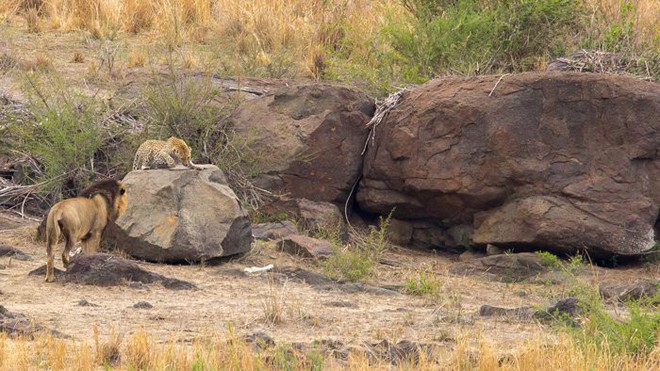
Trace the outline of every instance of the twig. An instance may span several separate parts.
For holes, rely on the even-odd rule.
[[[498,85],[505,76],[509,75],[508,73],[503,75],[497,80],[497,82],[496,83],[488,95],[489,97],[492,96],[493,92],[494,92]]]
[[[375,103],[376,107],[376,111],[373,117],[366,125],[366,127],[371,129],[364,144],[363,149],[360,155],[364,157],[368,148],[369,140],[375,143],[375,132],[376,128],[387,115],[398,103],[404,93],[411,88],[403,88],[390,95],[382,101],[380,103],[377,99]],[[344,206],[344,215],[346,223],[351,227],[348,217],[348,207],[357,187],[362,175],[362,169],[360,168],[359,173],[349,193]]]

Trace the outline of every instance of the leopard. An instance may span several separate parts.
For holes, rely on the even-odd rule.
[[[173,168],[180,163],[189,168],[196,169],[201,169],[191,161],[191,149],[184,140],[175,137],[171,137],[165,141],[159,140],[147,140],[141,144],[136,153],[133,164],[133,170],[141,170],[163,168]]]

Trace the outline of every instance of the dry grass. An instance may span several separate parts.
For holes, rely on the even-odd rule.
[[[90,370],[105,366],[120,370],[135,369],[230,369],[250,370],[283,369],[311,369],[315,366],[331,369],[372,370],[389,370],[392,366],[384,360],[375,359],[360,351],[352,351],[345,362],[331,357],[314,357],[308,352],[291,352],[290,348],[282,345],[257,353],[252,351],[252,347],[237,336],[231,327],[226,335],[215,334],[197,339],[190,344],[172,339],[164,343],[158,343],[143,330],[135,332],[121,349],[121,356],[111,363],[93,355],[93,347],[86,343],[55,338],[49,335],[37,336],[34,340],[9,338],[5,335],[0,335],[0,370],[11,370],[52,369],[57,370]],[[660,347],[649,355],[636,357],[611,354],[607,349],[581,348],[569,337],[562,337],[553,342],[539,339],[511,345],[509,354],[500,353],[492,344],[477,336],[467,334],[459,337],[451,350],[436,348],[429,353],[421,352],[417,360],[408,359],[398,364],[396,369],[435,370],[540,370],[544,369],[563,370],[651,370],[660,367]]]
[[[645,42],[652,43],[657,43],[660,38],[660,27],[658,27],[658,15],[660,15],[660,2],[653,0],[637,0],[632,2],[636,8],[636,10],[633,15],[633,35],[635,43],[639,45]],[[621,20],[624,15],[622,4],[630,2],[621,0],[586,0],[585,3],[592,8],[592,18],[594,22],[606,25],[614,24],[617,20]]]
[[[130,52],[128,56],[128,66],[129,68],[136,67],[142,67],[146,64],[147,60],[147,55],[143,50],[135,49]]]
[[[124,1],[102,0],[44,0],[38,18],[34,10],[21,10],[20,1],[7,0],[0,5],[0,20],[16,16],[28,17],[28,26],[33,33],[38,30],[65,32],[76,30],[86,30],[96,39],[110,38],[120,32],[132,34],[139,33],[146,37],[161,40],[171,49],[186,43],[210,43],[228,60],[244,57],[254,59],[258,68],[277,69],[282,62],[282,55],[287,55],[286,61],[295,61],[297,72],[317,78],[322,75],[325,63],[321,49],[328,47],[333,47],[346,32],[353,32],[356,39],[362,39],[377,31],[382,24],[384,11],[391,7],[400,7],[396,0],[319,1],[260,0],[249,2],[234,0],[128,0]]]
[[[262,306],[264,314],[264,321],[272,325],[277,325],[283,323],[285,320],[284,315],[284,311],[287,293],[286,288],[286,280],[282,285],[282,286],[278,291],[274,278],[269,274],[268,285],[268,293],[262,301]]]

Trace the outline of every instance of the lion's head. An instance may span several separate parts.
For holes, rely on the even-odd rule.
[[[98,194],[102,195],[108,201],[108,215],[110,219],[114,221],[126,211],[127,207],[127,195],[125,183],[112,179],[107,179],[95,183],[80,192],[79,197],[91,198]]]

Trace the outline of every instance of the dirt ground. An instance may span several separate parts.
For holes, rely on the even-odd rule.
[[[420,271],[431,272],[441,285],[440,294],[433,297],[417,297],[405,294],[384,295],[365,292],[350,293],[339,289],[324,290],[275,274],[247,275],[241,271],[245,267],[274,264],[276,268],[301,268],[315,272],[323,272],[318,263],[289,256],[277,250],[274,244],[256,242],[252,252],[242,258],[213,266],[191,265],[169,265],[139,262],[140,266],[147,270],[194,283],[199,289],[190,291],[176,291],[165,289],[159,284],[144,285],[134,288],[128,285],[107,288],[59,282],[47,284],[41,276],[28,276],[28,272],[45,264],[45,246],[32,240],[37,223],[1,211],[0,216],[0,243],[13,246],[32,256],[33,261],[23,261],[4,257],[0,258],[0,303],[13,312],[22,313],[45,326],[81,340],[93,341],[93,326],[97,324],[102,336],[115,332],[127,336],[142,328],[159,341],[193,341],[197,338],[219,333],[226,334],[230,323],[240,336],[263,331],[277,342],[311,342],[315,340],[338,340],[345,344],[373,343],[385,339],[395,342],[406,340],[451,347],[460,336],[484,339],[503,351],[510,351],[513,344],[525,339],[541,337],[552,341],[556,333],[549,327],[532,320],[479,317],[479,307],[485,304],[510,308],[524,306],[543,307],[553,303],[570,287],[570,283],[551,284],[517,283],[511,284],[492,282],[476,277],[461,277],[450,275],[446,269],[456,260],[456,256],[398,248],[387,253],[387,260],[397,262],[396,266],[381,264],[368,283],[397,289]],[[645,265],[618,269],[586,268],[582,276],[586,281],[630,281],[640,278],[658,278],[659,267]],[[282,324],[267,322],[265,304],[281,303]],[[152,309],[139,309],[132,306],[142,300],[152,304]],[[98,306],[80,306],[81,299]],[[56,267],[61,269],[61,262],[57,258]]]

